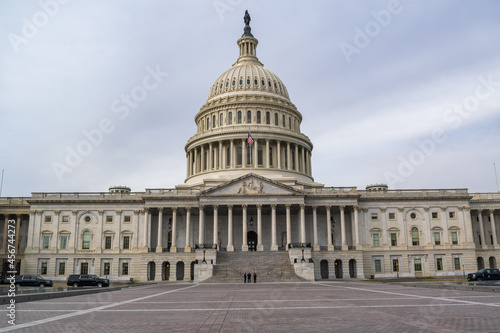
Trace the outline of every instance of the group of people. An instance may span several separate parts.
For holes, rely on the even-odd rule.
[[[252,278],[252,274],[250,273],[243,273],[244,279],[244,283],[251,283]],[[256,283],[257,275],[254,271],[253,276],[253,282]]]

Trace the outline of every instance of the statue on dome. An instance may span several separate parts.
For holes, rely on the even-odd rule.
[[[249,25],[251,20],[250,16],[248,12],[248,10],[245,11],[244,22],[245,22],[244,33],[242,36],[242,37],[245,36],[253,37],[252,33],[251,32],[251,28]]]
[[[244,19],[245,25],[247,25],[248,26],[251,20],[251,18],[248,12],[248,10],[246,10],[245,13]]]

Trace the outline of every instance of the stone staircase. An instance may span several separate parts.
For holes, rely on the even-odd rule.
[[[295,275],[294,267],[290,262],[288,252],[282,251],[234,252],[227,252],[221,251],[217,253],[217,263],[214,267],[213,276],[202,282],[211,283],[244,283],[243,273],[251,273],[253,283],[253,273],[257,273],[257,283],[262,282],[304,282],[305,280]]]

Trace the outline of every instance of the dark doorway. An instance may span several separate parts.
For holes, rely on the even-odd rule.
[[[148,261],[148,279],[149,281],[153,281],[155,278],[156,270],[156,266],[154,261],[150,261],[149,263]]]
[[[192,282],[194,279],[194,269],[195,261],[192,261],[190,267],[191,265],[190,273],[190,277]]]
[[[350,278],[356,278],[357,273],[356,270],[356,260],[354,259],[350,259],[349,262],[349,272]]]
[[[257,247],[257,233],[253,231],[249,231],[247,234],[248,247],[248,251],[256,251]]]
[[[329,277],[328,261],[326,259],[322,259],[320,263],[321,279],[328,279]]]
[[[484,266],[484,259],[481,257],[479,257],[478,256],[477,261],[478,270],[486,268]]]
[[[163,271],[162,278],[164,280],[169,280],[170,276],[170,263],[168,262],[163,262],[162,267],[162,273]]]
[[[177,281],[182,281],[184,278],[184,262],[180,261],[181,262],[177,262],[176,267],[176,277]]]
[[[336,278],[342,278],[342,260],[338,259],[336,260],[335,261],[335,274]]]
[[[489,265],[491,269],[496,268],[496,258],[492,256],[490,257],[489,258]]]

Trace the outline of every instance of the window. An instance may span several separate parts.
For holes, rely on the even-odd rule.
[[[129,215],[125,215],[124,218],[124,223],[130,223],[131,221],[131,216]]]
[[[237,148],[237,165],[242,165],[242,148],[243,147],[239,146]]]
[[[83,275],[88,275],[89,273],[89,264],[87,262],[83,262],[82,264],[81,262],[80,269],[80,274]]]
[[[247,85],[250,85],[250,81],[251,83],[250,79],[247,79]]]
[[[228,166],[229,167],[231,163],[231,148],[229,147],[227,147],[226,152],[226,157],[227,155],[226,162],[226,166]]]
[[[238,111],[237,116],[237,123],[240,124],[242,123],[242,115],[241,111]]]
[[[112,223],[113,221],[113,216],[109,215],[107,216],[106,217],[106,223]]]
[[[451,219],[455,219],[456,217],[456,213],[454,212],[449,212],[449,218]]]
[[[257,153],[258,165],[263,165],[263,155],[262,146],[259,146],[258,149]]]
[[[223,124],[223,114],[221,113],[219,117],[219,126],[221,126],[222,128]]]
[[[213,114],[212,121],[213,119],[212,124],[212,128],[215,128],[216,126],[216,116],[214,115]]]
[[[289,129],[291,129],[292,122],[291,121],[291,117],[289,117],[288,121]]]
[[[129,273],[129,267],[128,262],[123,262],[122,265],[122,275],[128,275]]]
[[[50,236],[48,235],[44,235],[43,238],[43,249],[49,249],[50,241]]]
[[[105,262],[104,265],[103,269],[103,273],[105,276],[110,275],[110,269],[111,267],[109,262]]]
[[[452,231],[451,234],[452,245],[458,245],[458,232],[454,231]]]
[[[91,222],[92,218],[91,220],[91,216],[88,215],[84,217],[84,221],[88,223]]]
[[[231,125],[232,123],[232,112],[229,112],[228,117],[228,125]]]
[[[90,249],[90,241],[91,235],[90,231],[87,230],[83,232],[82,243],[82,249]]]
[[[123,241],[123,249],[130,249],[130,236],[124,236]]]
[[[417,216],[416,213],[411,213],[410,215],[411,219],[416,219]]]
[[[261,122],[261,112],[259,111],[257,111],[257,124],[260,124]]]
[[[439,217],[439,216],[438,212],[433,212],[431,213],[432,219],[438,219]]]
[[[441,245],[440,236],[440,232],[435,232],[433,233],[434,237],[434,241],[435,245]]]
[[[67,244],[68,236],[66,235],[60,237],[60,249],[67,249]]]
[[[395,246],[399,245],[397,243],[397,233],[390,233],[391,242],[391,246]]]
[[[273,164],[273,149],[271,146],[269,149],[269,157],[268,155],[269,160],[269,164],[272,168]]]
[[[373,241],[373,246],[376,247],[380,246],[379,238],[379,234],[376,233],[372,235]]]
[[[422,267],[421,260],[419,257],[418,259],[414,259],[414,268],[415,272],[420,272],[422,271]]]
[[[460,270],[461,268],[460,259],[459,257],[455,257],[454,260],[454,269],[456,270]]]
[[[436,258],[436,270],[438,271],[442,271],[443,269],[443,259],[441,258]]]
[[[282,115],[282,126],[285,127],[286,127],[286,120],[285,115]]]
[[[371,213],[371,220],[378,220],[378,213]]]
[[[392,268],[393,272],[399,272],[399,260],[397,259],[393,259],[392,262]]]
[[[420,245],[419,238],[419,230],[415,227],[414,226],[411,230],[412,244],[414,246],[418,246]]]
[[[270,112],[266,112],[266,124],[269,125],[270,123]]]
[[[69,217],[68,215],[64,215],[63,217],[62,215],[62,223],[69,223]]]
[[[58,275],[65,275],[65,262],[59,262],[58,271]]]
[[[389,212],[388,216],[389,218],[389,220],[396,220],[395,213],[393,212]]]
[[[112,237],[110,236],[105,236],[105,249],[111,249],[112,243]]]
[[[279,114],[275,113],[274,121],[274,125],[277,126],[278,126],[278,115]]]
[[[51,223],[51,216],[45,216],[45,220],[44,218],[45,223]]]
[[[209,118],[207,115],[206,120],[206,129],[209,130],[210,120],[209,122]]]
[[[374,260],[375,272],[378,273],[382,272],[381,261],[380,259],[376,259]]]
[[[251,111],[247,111],[247,118],[246,120],[247,124],[250,124],[252,119],[250,118],[252,118]]]
[[[47,275],[48,269],[48,263],[46,262],[42,262],[41,264],[40,271],[40,275]]]

